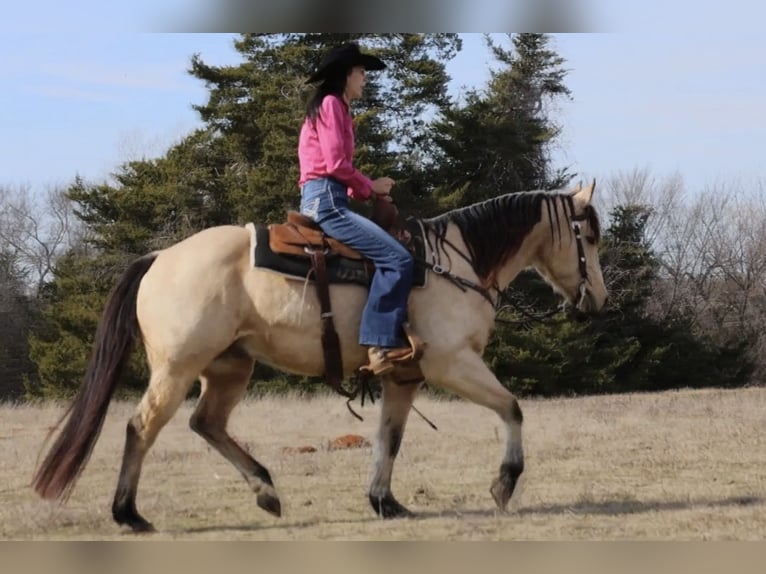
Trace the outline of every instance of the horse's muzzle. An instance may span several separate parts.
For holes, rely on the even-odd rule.
[[[582,292],[578,290],[577,297],[574,301],[570,301],[569,310],[570,316],[576,320],[582,321],[593,315],[599,314],[602,308],[597,299],[589,289],[585,288]]]

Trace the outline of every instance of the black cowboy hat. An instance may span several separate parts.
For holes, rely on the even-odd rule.
[[[329,50],[323,57],[319,66],[306,81],[306,83],[313,83],[325,79],[332,72],[340,70],[349,70],[355,66],[362,66],[367,70],[383,70],[386,66],[382,60],[374,56],[362,53],[356,43],[350,42],[340,46]]]

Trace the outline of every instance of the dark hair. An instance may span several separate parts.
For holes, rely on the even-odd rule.
[[[306,116],[313,121],[318,117],[320,107],[325,96],[330,95],[335,95],[342,98],[345,88],[349,69],[345,68],[340,68],[328,75],[315,89],[308,101],[306,109]]]

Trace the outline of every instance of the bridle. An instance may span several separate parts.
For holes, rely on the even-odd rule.
[[[570,220],[571,226],[575,236],[577,251],[578,263],[578,267],[580,274],[580,281],[577,288],[579,295],[575,308],[579,308],[583,302],[587,294],[587,285],[590,281],[587,271],[587,262],[585,256],[580,222],[586,220],[588,216],[586,212],[576,216],[572,195],[567,195],[566,200],[571,211]]]
[[[497,311],[501,308],[501,303],[516,305],[504,292],[496,282],[488,288],[471,280],[453,274],[448,267],[443,266],[441,262],[441,249],[435,248],[421,222],[419,222],[431,254],[431,261],[416,259],[416,263],[424,265],[434,273],[450,281],[464,292],[469,288],[477,292]],[[570,211],[570,224],[574,234],[577,250],[578,268],[580,275],[580,280],[577,288],[578,298],[574,307],[579,308],[587,295],[587,286],[590,282],[587,270],[587,263],[584,249],[581,222],[588,219],[588,213],[576,214],[572,195],[567,195],[565,199]],[[447,245],[473,268],[474,264],[470,256],[466,254],[445,237],[441,237],[438,241]],[[555,314],[559,311],[554,309],[549,315]],[[492,295],[493,290],[497,294],[494,299]]]

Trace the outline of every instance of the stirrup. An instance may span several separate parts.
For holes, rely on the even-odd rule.
[[[377,346],[373,346],[368,349],[368,355],[369,363],[359,369],[370,372],[375,375],[385,375],[390,373],[395,370],[399,370],[403,367],[416,368],[418,373],[417,362],[421,359],[426,343],[418,336],[414,332],[408,322],[403,324],[402,327],[410,347],[384,348]]]
[[[380,376],[388,374],[393,371],[396,367],[394,363],[408,360],[412,355],[412,349],[409,347],[387,348],[383,348],[379,346],[373,346],[368,349],[368,357],[369,361],[367,365],[361,367],[362,370],[369,371],[374,375]]]

